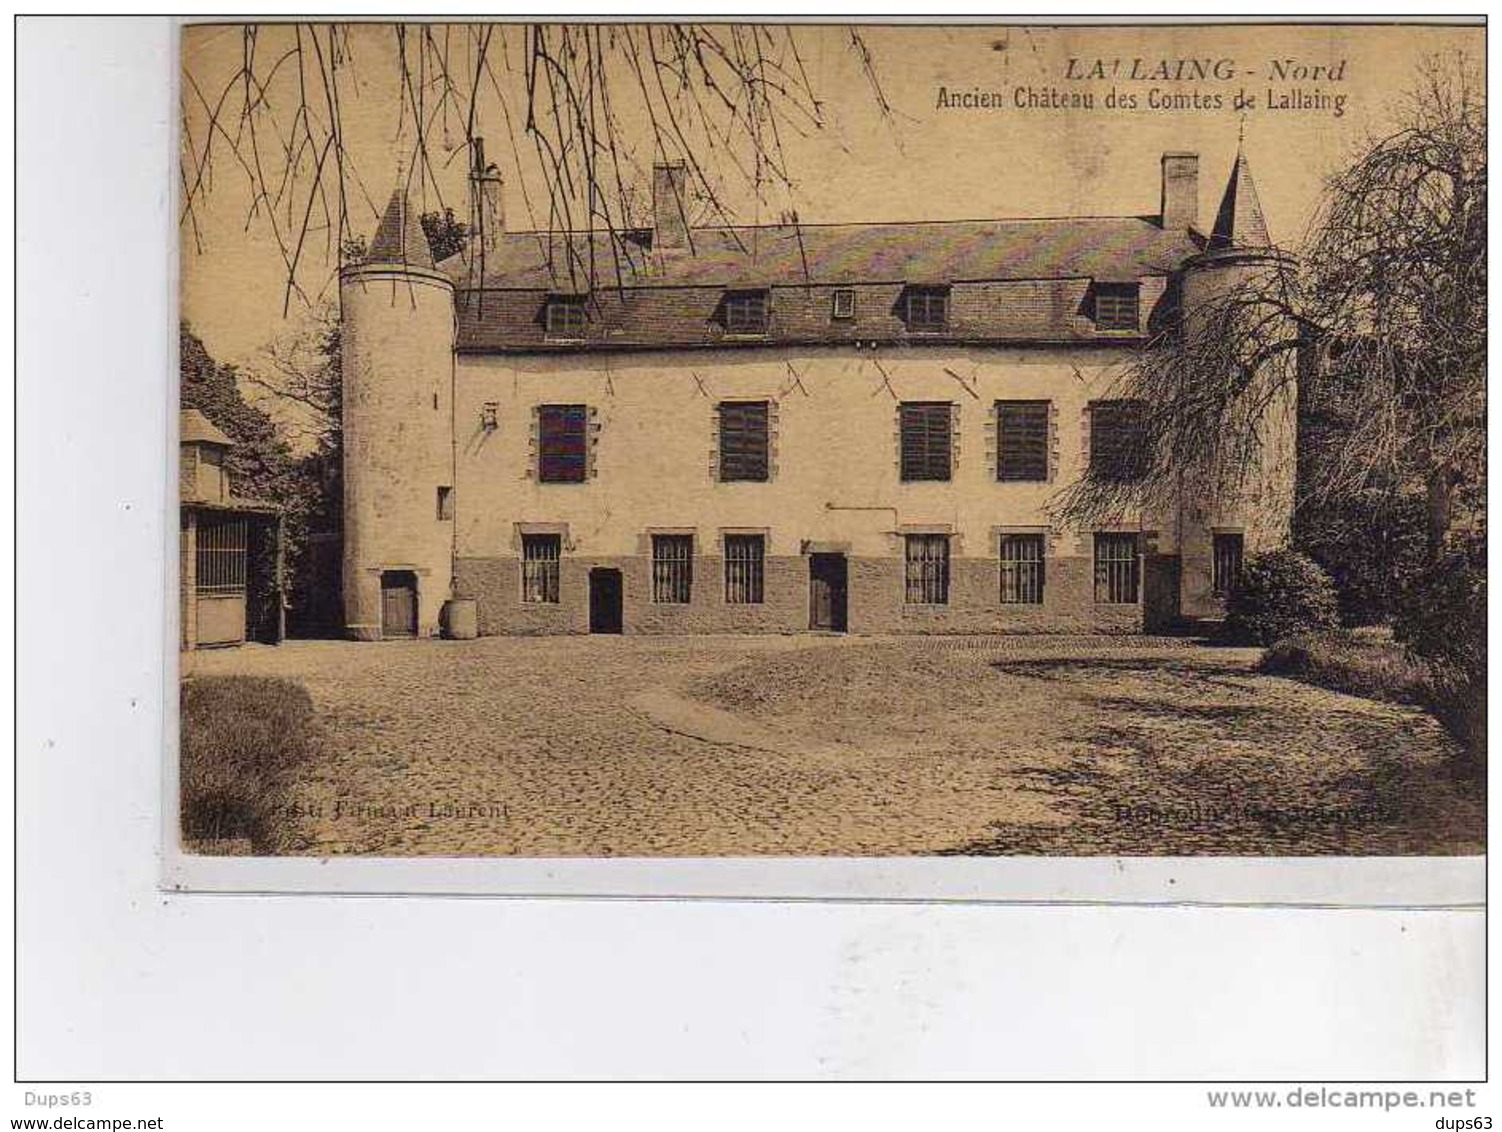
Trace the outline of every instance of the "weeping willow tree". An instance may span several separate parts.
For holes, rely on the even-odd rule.
[[[181,223],[188,239],[202,246],[201,214],[211,193],[228,178],[247,193],[245,225],[272,241],[285,267],[284,314],[295,301],[308,304],[381,211],[393,166],[400,165],[406,193],[438,212],[452,208],[449,167],[474,152],[476,138],[504,139],[523,199],[533,227],[562,232],[624,232],[638,221],[630,214],[648,167],[657,161],[682,161],[697,221],[729,224],[737,197],[768,205],[787,198],[794,186],[784,141],[824,128],[825,108],[810,78],[799,28],[784,26],[716,24],[464,24],[271,24],[192,29],[201,41],[233,35],[236,54],[211,85],[185,64],[181,100]],[[841,32],[881,114],[891,111],[859,29]],[[373,132],[384,140],[374,162],[356,138]],[[570,264],[569,269],[597,270],[597,264]]]
[[[1416,494],[1424,500],[1428,554],[1440,556],[1462,506],[1468,522],[1479,522],[1485,453],[1486,206],[1487,183],[1484,84],[1464,57],[1429,61],[1399,111],[1394,130],[1365,143],[1348,167],[1329,178],[1309,233],[1294,255],[1271,255],[1238,286],[1164,320],[1144,350],[1119,373],[1112,395],[1142,404],[1140,448],[1130,476],[1094,470],[1055,501],[1062,520],[1082,525],[1131,513],[1171,515],[1186,499],[1202,506],[1255,493],[1267,446],[1279,430],[1274,417],[1302,398],[1306,429],[1299,470],[1299,506],[1315,507],[1374,496],[1395,499]]]

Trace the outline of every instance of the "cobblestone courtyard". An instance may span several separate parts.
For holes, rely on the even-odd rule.
[[[320,753],[296,787],[298,846],[308,854],[454,855],[1041,854],[1447,854],[1483,851],[1481,788],[1450,771],[1454,746],[1428,714],[1252,673],[1255,650],[1208,649],[1180,641],[1082,638],[849,638],[807,637],[489,638],[471,642],[304,642],[198,654],[196,672],[285,676],[306,684],[321,722]]]

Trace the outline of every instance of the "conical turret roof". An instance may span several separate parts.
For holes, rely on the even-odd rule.
[[[1213,251],[1228,248],[1265,248],[1272,245],[1262,207],[1258,198],[1249,166],[1243,150],[1238,148],[1232,172],[1218,210],[1210,238],[1209,249]]]
[[[368,261],[376,263],[397,263],[431,269],[435,266],[430,246],[423,231],[418,214],[410,208],[404,186],[399,183],[393,193],[380,221],[368,252]]]

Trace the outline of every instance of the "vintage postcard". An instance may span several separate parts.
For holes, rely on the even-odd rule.
[[[1235,899],[1249,858],[1283,860],[1290,899],[1475,901],[1484,851],[1486,178],[1485,27],[1455,23],[931,26],[282,22],[181,28],[178,729],[170,770],[169,882],[184,886],[425,888],[440,858],[458,890],[1102,898],[1118,874],[1188,898]]]

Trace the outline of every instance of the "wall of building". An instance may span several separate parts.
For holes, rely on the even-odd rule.
[[[1269,398],[1260,422],[1258,456],[1246,469],[1240,496],[1207,504],[1185,499],[1180,516],[1178,546],[1182,572],[1181,601],[1183,615],[1193,618],[1218,618],[1224,614],[1224,600],[1213,591],[1213,543],[1216,533],[1241,534],[1246,555],[1289,544],[1297,467],[1297,384],[1291,379],[1298,359],[1292,351],[1269,363],[1248,396]],[[1275,252],[1230,250],[1195,259],[1184,274],[1183,301],[1194,333],[1194,312],[1209,310],[1210,305],[1239,286],[1278,270],[1280,261]],[[1276,390],[1269,389],[1267,383],[1290,377]]]
[[[409,571],[417,577],[419,634],[437,633],[441,607],[451,594],[452,522],[438,517],[437,488],[453,484],[452,412],[453,312],[451,283],[436,273],[372,265],[346,272],[341,282],[345,468],[343,585],[346,631],[362,640],[381,637],[381,577],[385,571]]]
[[[849,346],[833,348],[458,357],[454,417],[457,449],[456,570],[458,593],[478,600],[481,633],[587,631],[588,569],[613,564],[624,573],[626,630],[631,631],[798,631],[808,628],[808,549],[840,549],[849,556],[849,627],[857,632],[1134,631],[1143,627],[1143,607],[1095,603],[1091,532],[1050,532],[1043,606],[1003,605],[999,599],[999,529],[1047,529],[1047,500],[1081,471],[1088,454],[1088,402],[1106,394],[1126,355],[1120,348],[944,348],[870,351]],[[775,402],[770,483],[716,482],[716,403],[739,398]],[[996,482],[994,402],[1000,398],[1052,401],[1050,482]],[[897,408],[901,401],[951,401],[957,410],[953,479],[947,482],[901,483]],[[585,403],[593,412],[591,476],[582,485],[537,482],[534,407],[546,403]],[[904,603],[904,533],[951,533],[951,594],[947,607],[916,607]],[[724,602],[720,534],[726,530],[768,530],[765,605],[735,607]],[[696,546],[692,600],[685,606],[650,602],[650,532],[693,530]],[[564,533],[560,603],[551,607],[521,601],[520,530],[529,523]],[[1154,539],[1146,575],[1171,569],[1177,534],[1171,525]]]

